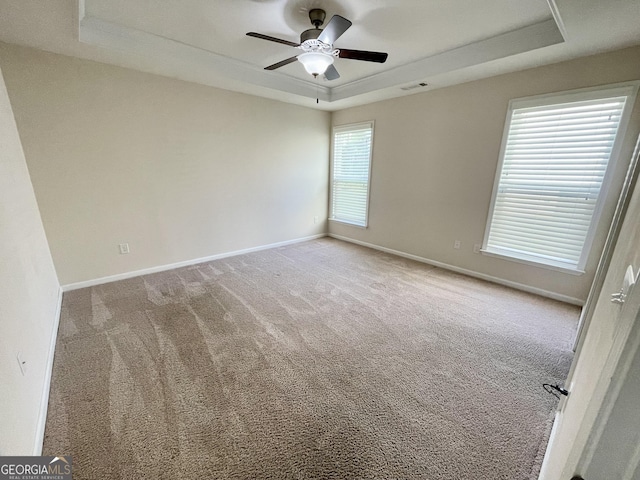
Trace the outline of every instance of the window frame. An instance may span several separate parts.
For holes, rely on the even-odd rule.
[[[494,178],[493,188],[481,251],[482,254],[515,262],[576,275],[581,275],[585,273],[585,268],[590,255],[598,225],[601,219],[603,208],[611,186],[612,177],[618,163],[623,142],[629,122],[635,103],[640,81],[631,81],[622,83],[519,98],[509,100],[498,161]],[[576,101],[585,101],[619,96],[627,96],[616,135],[588,230],[585,239],[579,261],[575,268],[564,266],[554,262],[545,262],[533,256],[519,255],[510,255],[502,251],[493,251],[488,248],[488,243],[505,157],[507,142],[514,110],[523,108],[540,107],[554,105]]]
[[[373,152],[374,144],[375,122],[373,120],[362,122],[338,125],[334,125],[332,129],[331,144],[331,158],[330,179],[329,202],[329,221],[364,229],[368,228],[369,222],[369,210],[371,187],[371,179]],[[362,224],[334,217],[333,213],[334,191],[334,177],[335,155],[335,143],[336,133],[353,130],[360,129],[365,126],[371,130],[371,139],[369,151],[367,183],[365,209],[364,223]]]

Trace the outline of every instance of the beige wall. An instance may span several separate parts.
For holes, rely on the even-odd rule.
[[[393,249],[509,281],[583,300],[587,296],[621,184],[640,126],[638,107],[630,125],[611,191],[585,275],[575,276],[473,253],[473,244],[482,244],[509,99],[612,83],[640,79],[640,47],[619,51],[519,72],[345,110],[333,113],[333,124],[338,125],[371,120],[375,120],[375,132],[371,184],[369,228],[362,229],[331,222],[329,229],[331,233]],[[453,250],[454,240],[461,240],[461,250]]]
[[[314,235],[326,231],[330,118],[328,113],[88,61],[0,43],[0,59],[54,261],[62,285]],[[132,253],[120,256],[116,245],[128,242]]]
[[[0,71],[0,286],[0,391],[0,455],[31,455],[35,453],[37,440],[41,438],[42,430],[38,430],[46,376],[49,352],[56,316],[59,294],[59,287],[30,179],[8,96]],[[22,375],[16,356],[21,351],[26,367],[26,375]]]

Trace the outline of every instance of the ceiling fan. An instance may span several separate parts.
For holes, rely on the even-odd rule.
[[[341,77],[333,64],[335,57],[372,62],[383,63],[387,60],[388,53],[345,49],[334,49],[333,44],[353,23],[340,15],[334,15],[323,29],[319,29],[326,17],[326,13],[323,9],[314,8],[309,11],[309,18],[314,27],[303,32],[300,36],[300,44],[254,32],[250,32],[245,35],[291,46],[303,50],[302,53],[266,67],[265,70],[273,70],[297,61],[302,63],[306,71],[315,77],[324,73],[326,80],[334,80]]]

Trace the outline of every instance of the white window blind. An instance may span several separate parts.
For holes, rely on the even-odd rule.
[[[547,98],[544,105],[530,106],[531,101],[524,102],[527,106],[519,107],[517,102],[513,102],[501,162],[501,168],[494,193],[493,208],[488,225],[484,248],[487,252],[574,270],[582,269],[586,260],[586,248],[603,183],[628,95],[608,96],[595,99],[592,91],[588,99],[568,101],[551,105]]]
[[[369,182],[372,146],[373,122],[361,124],[343,126],[334,128],[333,143],[332,184],[331,195],[331,219],[360,226],[367,226]]]

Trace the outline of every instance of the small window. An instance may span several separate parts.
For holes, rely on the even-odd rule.
[[[617,147],[620,127],[632,107],[637,85],[599,90],[510,101],[502,149],[482,252],[580,273],[584,269],[598,216],[600,202],[612,156]]]
[[[335,127],[333,133],[331,200],[331,220],[367,227],[368,209],[369,185],[372,150],[373,122]]]

